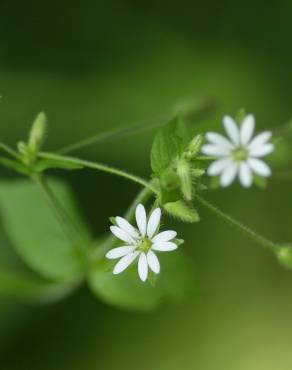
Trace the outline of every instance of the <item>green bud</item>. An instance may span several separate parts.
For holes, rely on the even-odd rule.
[[[47,124],[47,119],[45,113],[41,112],[37,116],[32,125],[32,126],[29,137],[28,146],[28,150],[34,155],[36,155],[41,148],[43,144],[45,136]]]
[[[194,223],[199,221],[200,219],[199,215],[196,210],[190,207],[184,202],[180,200],[180,201],[173,202],[164,204],[163,206],[166,212],[170,214],[172,216],[179,219],[184,222]]]
[[[196,157],[200,150],[203,142],[203,136],[201,135],[196,135],[191,141],[189,144],[186,154],[187,158],[192,159],[193,159]]]
[[[27,155],[28,150],[27,146],[25,142],[24,142],[21,141],[17,143],[17,147],[20,154],[25,155]]]
[[[183,195],[186,200],[190,201],[192,198],[192,182],[191,167],[189,162],[185,160],[180,160],[177,167],[177,173],[179,177],[181,186],[181,190]]]
[[[239,123],[243,122],[243,120],[244,120],[246,116],[246,112],[244,108],[241,108],[237,113],[235,119],[236,117],[236,121]]]
[[[287,245],[289,246],[285,246],[281,247],[277,253],[277,255],[279,262],[289,269],[292,269],[292,244],[291,246]]]
[[[117,225],[115,217],[110,217],[109,219],[112,225]]]
[[[196,178],[203,176],[205,174],[205,170],[197,168],[198,169],[192,169],[191,172],[192,176]]]
[[[170,171],[165,171],[161,176],[160,178],[161,184],[162,187],[167,190],[170,191],[178,188],[180,184],[180,180],[179,177],[175,171],[174,171],[168,170]]]

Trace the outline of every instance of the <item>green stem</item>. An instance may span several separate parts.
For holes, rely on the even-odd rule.
[[[132,174],[126,172],[122,170],[99,163],[72,157],[55,154],[42,152],[37,155],[41,158],[49,159],[62,162],[66,161],[69,165],[69,163],[77,165],[88,168],[95,169],[112,174],[125,178],[145,187],[150,189],[153,193],[158,193],[157,189],[147,181],[139,177]]]
[[[19,160],[21,157],[17,152],[5,144],[0,142],[0,149],[1,149],[8,154],[14,158]]]
[[[37,176],[33,176],[33,179],[40,189],[48,201],[60,223],[62,229],[64,233],[72,245],[80,251],[80,248],[88,245],[88,241],[83,234],[78,228],[73,221],[61,204],[50,187],[44,176],[40,175],[35,175]]]
[[[152,192],[149,188],[143,188],[137,195],[130,206],[127,210],[123,217],[129,221],[130,223],[134,220],[135,212],[136,208],[139,203],[143,203],[145,204],[150,198],[153,193]],[[98,245],[98,248],[94,251],[93,256],[93,260],[97,261],[98,260],[104,258],[105,255],[107,251],[113,248],[117,240],[111,233],[101,245]]]
[[[178,113],[176,109],[176,112],[166,115],[162,115],[156,118],[154,123],[147,122],[129,126],[125,126],[121,128],[108,131],[107,132],[99,133],[91,137],[82,140],[62,148],[57,151],[60,154],[66,154],[87,147],[91,146],[97,143],[116,139],[155,128],[158,128],[162,126],[167,122],[171,121]],[[214,101],[209,99],[204,99],[195,107],[191,113],[191,117],[192,121],[201,119],[207,116],[214,111]]]
[[[216,207],[211,204],[199,195],[196,195],[196,198],[199,203],[212,212],[218,217],[237,229],[246,235],[251,239],[257,243],[265,247],[270,249],[272,252],[276,252],[279,250],[280,246],[276,243],[262,236],[236,220]]]
[[[97,143],[106,141],[113,140],[129,135],[159,127],[165,124],[164,122],[169,120],[174,116],[164,117],[161,117],[159,121],[151,124],[147,123],[144,123],[131,126],[127,126],[117,129],[110,130],[102,133],[100,133],[67,146],[63,148],[56,151],[61,154],[65,154],[70,153],[83,148],[91,146]]]

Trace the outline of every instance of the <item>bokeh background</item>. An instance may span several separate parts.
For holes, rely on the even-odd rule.
[[[292,54],[291,34],[292,2],[283,0],[277,1],[173,1],[88,0],[78,1],[20,1],[2,0],[0,4],[0,140],[12,145],[26,137],[31,121],[39,110],[46,110],[50,123],[46,148],[52,150],[105,130],[122,126],[163,121],[179,103],[191,97],[195,103],[207,98],[216,101],[214,114],[199,122],[200,131],[219,125],[223,113],[234,114],[241,106],[256,114],[258,129],[279,126],[291,117],[292,80],[291,76]],[[111,307],[96,299],[86,286],[61,302],[46,306],[34,306],[0,298],[0,367],[6,370],[123,370],[223,369],[228,370],[290,370],[292,366],[292,273],[281,267],[269,252],[254,244],[202,209],[201,222],[193,226],[175,225],[186,241],[185,248],[196,275],[197,292],[183,303],[164,305],[154,312],[136,313]],[[255,188],[247,191],[235,186],[230,189],[210,192],[208,199],[274,240],[291,241],[291,182],[274,176],[265,191]],[[69,173],[58,172],[58,176],[65,177],[74,191],[84,215],[96,235],[108,228],[108,217],[123,211],[137,191],[136,186],[123,180],[91,171]],[[112,164],[144,176],[149,174],[149,152],[155,130],[104,143],[80,151],[79,156]],[[1,178],[17,177],[8,171],[0,170]]]

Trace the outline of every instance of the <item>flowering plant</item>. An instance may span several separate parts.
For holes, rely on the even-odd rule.
[[[292,267],[292,247],[288,244],[276,243],[258,234],[211,204],[202,194],[219,186],[226,187],[231,185],[237,177],[243,188],[248,188],[254,185],[265,186],[267,178],[273,174],[271,168],[266,162],[271,154],[277,151],[277,139],[269,130],[255,135],[255,119],[253,115],[242,114],[238,120],[225,115],[223,122],[227,137],[218,132],[190,133],[186,112],[179,112],[166,124],[161,124],[153,142],[150,158],[152,173],[148,180],[110,166],[68,155],[69,153],[96,142],[108,136],[117,136],[116,131],[87,139],[53,153],[43,151],[47,124],[45,113],[40,113],[34,122],[27,142],[19,142],[16,150],[0,142],[0,148],[5,155],[0,158],[0,164],[28,178],[20,181],[0,181],[0,209],[3,227],[2,233],[8,237],[20,257],[40,277],[25,275],[17,279],[10,271],[0,274],[0,279],[8,283],[7,295],[20,296],[46,302],[59,299],[75,289],[85,280],[97,296],[107,302],[122,307],[137,309],[149,309],[155,307],[162,299],[179,297],[189,284],[192,273],[185,255],[188,245],[187,240],[177,239],[177,232],[173,230],[160,231],[161,223],[169,216],[186,223],[197,223],[201,220],[197,207],[203,206],[254,241],[268,248],[287,267]],[[68,188],[61,180],[47,178],[46,172],[52,169],[71,170],[80,170],[84,168],[106,172],[134,182],[142,188],[124,215],[111,218],[110,234],[94,239],[80,215]],[[119,135],[129,133],[129,128],[119,131]],[[24,217],[26,211],[30,217]],[[168,255],[167,251],[176,251]],[[44,202],[45,198],[50,208]]]

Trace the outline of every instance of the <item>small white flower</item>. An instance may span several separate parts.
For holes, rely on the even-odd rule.
[[[138,228],[133,227],[127,220],[121,217],[117,217],[115,218],[117,226],[111,226],[110,229],[113,234],[119,239],[124,242],[124,245],[111,250],[105,255],[109,259],[120,259],[115,266],[113,270],[114,275],[122,272],[138,258],[138,273],[140,278],[144,283],[147,279],[148,275],[148,267],[157,275],[160,271],[160,264],[155,252],[173,251],[178,247],[173,241],[177,234],[176,232],[171,230],[160,232],[158,233],[160,224],[161,214],[161,209],[159,208],[154,209],[148,220],[144,206],[140,203],[136,209],[136,221]]]
[[[271,169],[263,160],[258,159],[271,153],[274,149],[274,145],[270,141],[272,134],[270,131],[263,132],[253,137],[255,125],[255,119],[253,115],[249,114],[244,119],[240,127],[236,123],[231,117],[227,116],[223,117],[223,124],[228,137],[227,138],[220,134],[213,132],[206,133],[206,139],[210,142],[202,147],[202,153],[219,158],[209,166],[207,173],[211,176],[216,176],[220,175],[220,182],[221,186],[226,187],[230,185],[235,179],[237,175],[243,187],[251,187],[253,179],[253,173],[260,176],[267,177],[271,176]]]

